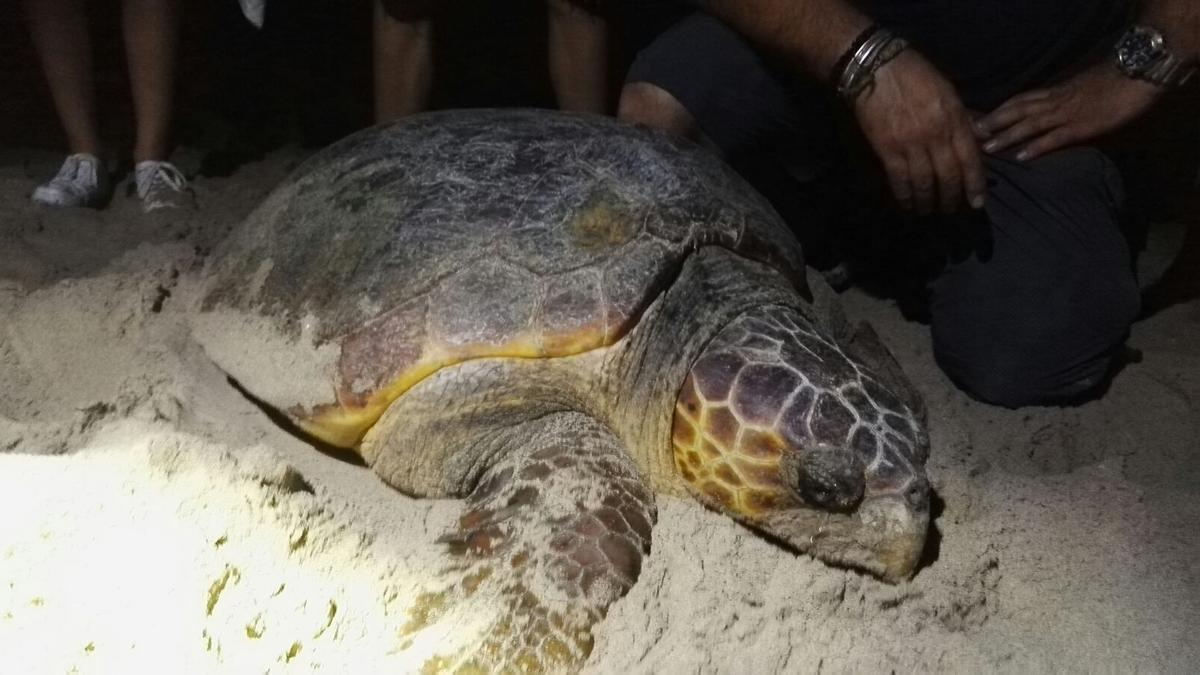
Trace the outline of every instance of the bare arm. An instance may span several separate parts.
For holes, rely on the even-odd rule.
[[[926,213],[938,208],[947,213],[955,211],[964,200],[976,209],[983,206],[986,187],[979,150],[968,114],[953,87],[931,64],[911,49],[882,66],[875,74],[875,84],[850,102],[862,130],[883,165],[898,205]],[[859,35],[873,23],[844,0],[703,0],[704,9],[744,35],[758,47],[775,55],[798,71],[832,85],[834,67]]]
[[[1164,34],[1168,48],[1193,64],[1200,62],[1200,4],[1194,0],[1144,0],[1139,22],[1156,28]]]
[[[1007,101],[979,122],[992,136],[984,148],[988,153],[1001,153],[1019,149],[1017,159],[1027,160],[1073,145],[1090,142],[1123,127],[1145,114],[1165,95],[1166,90],[1155,84],[1124,76],[1110,56],[1064,82],[1020,94]],[[1168,49],[1194,65],[1200,62],[1200,4],[1193,0],[1143,0],[1137,22],[1149,26],[1163,33]]]
[[[824,82],[828,80],[837,61],[850,47],[853,40],[871,25],[871,20],[856,10],[843,0],[808,0],[801,2],[790,0],[707,0],[704,4],[707,11],[738,31],[761,48],[772,53],[797,69]]]

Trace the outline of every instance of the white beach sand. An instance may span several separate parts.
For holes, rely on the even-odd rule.
[[[361,466],[322,453],[280,429],[233,388],[190,339],[183,315],[200,259],[300,158],[285,151],[227,178],[198,180],[199,213],[147,217],[121,195],[104,211],[37,209],[26,200],[37,180],[53,172],[52,155],[0,152],[0,673],[358,673],[414,671],[454,635],[422,635],[425,643],[400,651],[400,633],[440,549],[433,541],[459,514],[456,502],[418,502],[392,491]],[[975,403],[952,387],[932,363],[926,327],[905,321],[891,304],[853,291],[842,297],[852,317],[870,318],[928,402],[933,442],[929,473],[939,498],[933,559],[912,581],[894,587],[790,553],[694,503],[661,497],[652,550],[638,583],[601,625],[587,670],[594,673],[1005,672],[1194,672],[1200,659],[1200,279],[1193,269],[1189,296],[1137,324],[1130,342],[1145,358],[1123,370],[1104,399],[1079,407],[1008,411]]]

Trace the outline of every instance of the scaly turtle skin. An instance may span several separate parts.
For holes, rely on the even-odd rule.
[[[322,441],[357,450],[387,483],[413,496],[467,499],[458,528],[449,534],[441,589],[418,600],[400,647],[411,650],[438,623],[478,616],[488,602],[495,613],[481,632],[425,654],[428,669],[572,670],[591,649],[591,628],[636,581],[656,517],[653,491],[690,497],[820,559],[897,581],[913,573],[928,526],[927,435],[903,377],[868,331],[848,336],[827,288],[807,286],[799,245],[763,199],[702,149],[607,119],[534,111],[457,111],[419,116],[357,133],[308,160],[214,253],[194,331],[212,358],[246,389]],[[247,349],[245,342],[267,339],[269,351]]]

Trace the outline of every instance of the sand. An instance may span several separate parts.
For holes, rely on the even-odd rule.
[[[363,467],[320,452],[285,432],[235,390],[191,339],[185,319],[203,257],[303,155],[285,150],[226,178],[197,180],[200,212],[147,217],[121,195],[105,211],[35,209],[26,199],[38,179],[53,172],[55,156],[4,151],[0,162],[0,673],[410,672],[447,644],[468,639],[488,621],[486,607],[421,633],[417,645],[401,651],[399,635],[439,553],[434,540],[458,516],[458,503],[415,501],[390,490]],[[927,327],[904,320],[892,304],[852,290],[842,296],[851,317],[870,318],[928,402],[934,447],[928,470],[938,496],[931,558],[911,582],[892,586],[795,555],[690,502],[661,497],[652,550],[637,584],[600,625],[588,673],[977,672],[1189,672],[1199,663],[1200,555],[1200,295],[1193,280],[1182,296],[1137,324],[1130,342],[1144,357],[1121,372],[1104,398],[1080,407],[1007,411],[973,402],[948,383],[931,361]]]

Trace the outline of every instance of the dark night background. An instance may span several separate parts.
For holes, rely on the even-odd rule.
[[[291,141],[310,146],[321,146],[369,123],[371,108],[371,4],[362,0],[276,0],[268,2],[265,26],[259,31],[242,18],[237,0],[193,0],[185,2],[175,132],[179,143],[209,151],[203,172],[225,173],[237,162]],[[552,100],[545,61],[545,17],[542,3],[535,0],[465,2],[438,17],[437,68],[433,107],[497,105],[551,105]],[[62,148],[63,140],[27,33],[22,1],[0,3],[0,145]],[[129,147],[133,129],[119,18],[120,0],[98,0],[90,3],[101,122],[106,141],[118,148]]]
[[[241,163],[287,143],[319,147],[369,123],[371,103],[371,4],[365,0],[274,0],[268,3],[265,27],[258,31],[242,18],[237,0],[190,0],[185,3],[176,121],[177,142],[203,152],[202,174],[228,174]],[[438,18],[434,107],[553,104],[546,70],[544,4],[539,0],[457,0]],[[1194,218],[1198,212],[1195,187],[1200,169],[1200,94],[1194,86],[1137,127],[1117,148],[1132,192],[1152,218]],[[60,149],[64,144],[26,29],[23,2],[11,0],[0,5],[0,145]],[[128,148],[132,134],[132,118],[119,22],[120,0],[90,1],[102,130],[111,147]],[[614,93],[635,45],[628,36],[638,31],[637,21],[614,21]]]

